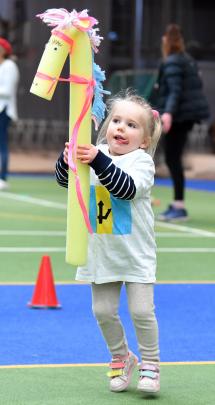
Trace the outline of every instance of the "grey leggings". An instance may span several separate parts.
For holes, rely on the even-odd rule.
[[[158,329],[157,322],[154,311],[154,288],[153,284],[149,284],[125,282],[127,294],[129,310],[135,327],[140,355],[142,360],[146,361],[159,362]],[[103,335],[112,356],[118,355],[123,356],[127,355],[128,351],[128,345],[124,330],[118,314],[119,302],[121,288],[123,284],[122,282],[112,282],[114,283],[96,284],[92,283],[92,294],[93,312],[101,329]]]

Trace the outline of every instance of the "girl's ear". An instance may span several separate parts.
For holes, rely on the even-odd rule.
[[[140,145],[139,148],[144,149],[144,150],[148,148],[149,147],[151,142],[149,137],[145,137],[143,141]]]

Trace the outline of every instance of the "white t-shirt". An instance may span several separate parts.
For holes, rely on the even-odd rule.
[[[77,269],[76,279],[84,281],[95,282],[96,284],[120,281],[151,283],[155,283],[156,263],[156,248],[154,232],[154,217],[151,205],[150,190],[153,185],[155,172],[154,163],[150,155],[140,149],[121,156],[110,156],[107,144],[97,147],[104,153],[111,158],[114,164],[132,177],[135,183],[136,189],[136,194],[134,199],[130,201],[114,198],[99,181],[92,168],[91,171],[90,220],[95,233],[89,235],[88,258],[87,265]]]
[[[5,59],[0,65],[0,113],[6,108],[6,114],[13,120],[17,120],[17,100],[16,102],[17,89],[19,78],[19,71],[14,61],[9,59]]]

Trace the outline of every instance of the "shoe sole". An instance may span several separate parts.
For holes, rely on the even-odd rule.
[[[151,395],[155,396],[159,395],[160,389],[156,391],[147,390],[139,389],[137,390],[143,394],[148,395],[146,396]]]
[[[167,222],[185,222],[189,220],[189,217],[184,217],[180,218],[175,218],[171,219],[165,218],[157,218],[158,221]]]
[[[166,220],[166,222],[185,222],[189,220],[189,217],[183,217],[181,218],[177,218]]]
[[[154,390],[150,390],[146,388],[142,389],[144,388],[138,388],[137,386],[138,391],[142,392],[143,393],[154,395],[159,394],[160,390],[160,386],[157,390],[152,391]]]
[[[121,392],[125,390],[129,385],[131,381],[132,375],[133,372],[135,368],[138,363],[138,359],[135,355],[135,359],[133,364],[131,368],[129,373],[127,382],[126,382],[120,386],[115,388],[111,388],[110,386],[110,390],[113,392]]]

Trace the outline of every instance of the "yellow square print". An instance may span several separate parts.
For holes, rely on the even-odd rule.
[[[113,220],[111,204],[110,194],[107,189],[103,186],[96,186],[95,191],[96,189],[96,196],[97,218],[97,233],[99,234],[103,233],[108,234],[112,234],[112,230]]]
[[[90,220],[94,233],[103,234],[123,235],[130,234],[132,229],[131,203],[127,200],[118,199],[110,194],[107,189],[103,186],[91,186],[90,191]]]

